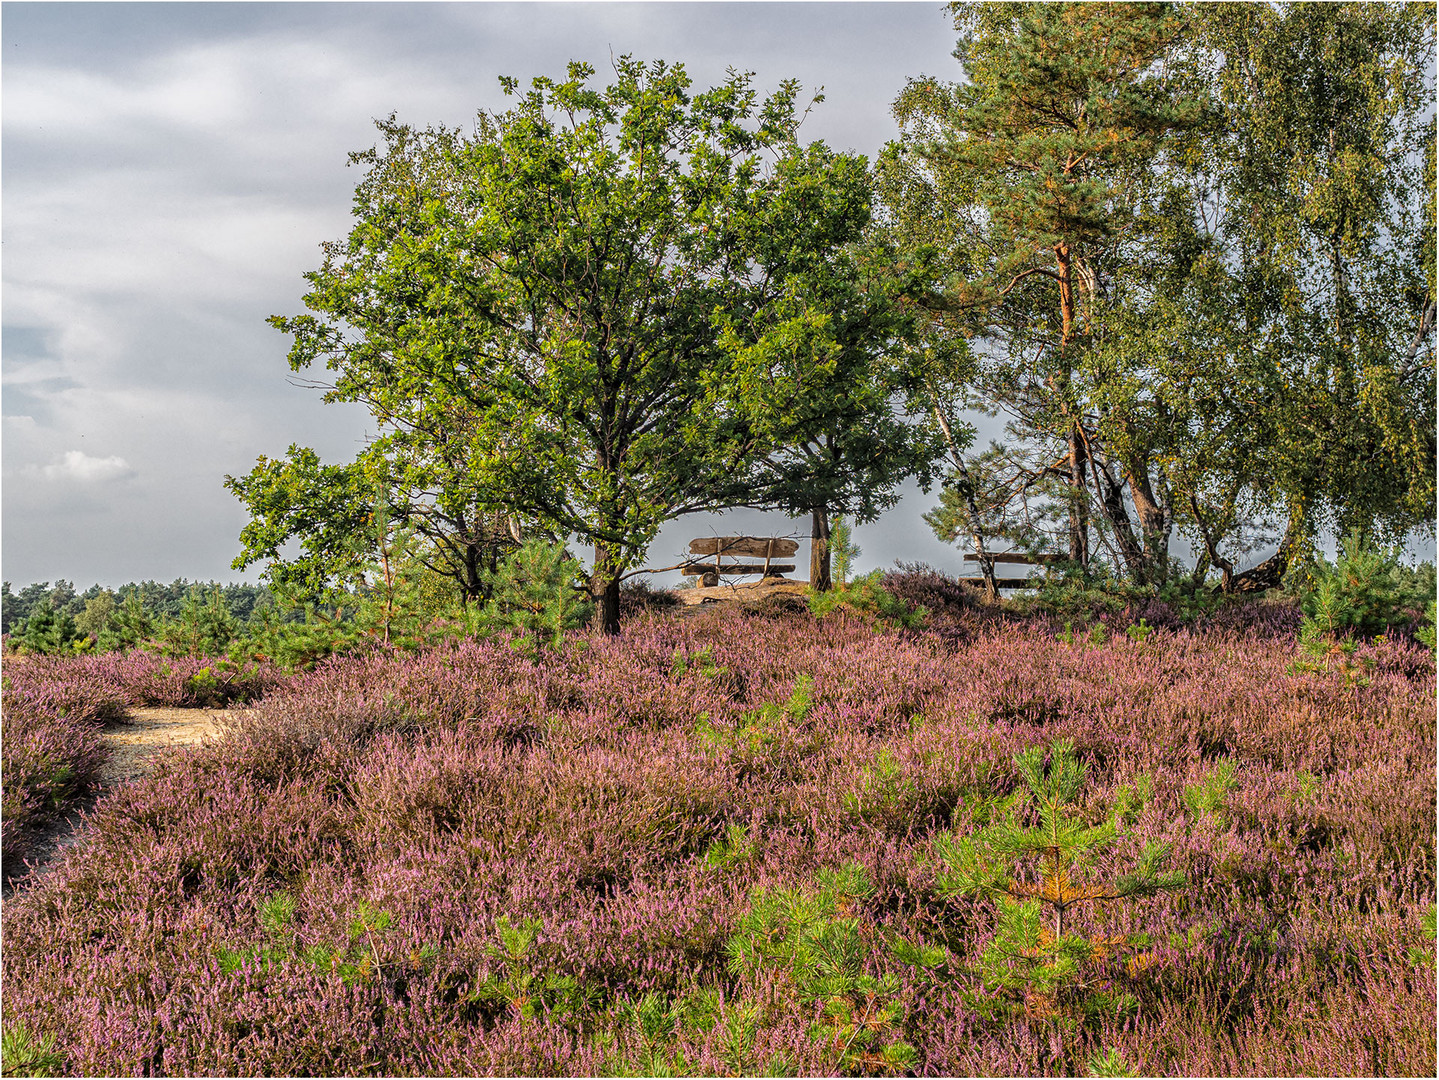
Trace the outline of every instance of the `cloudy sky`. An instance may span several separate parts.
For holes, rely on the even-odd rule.
[[[873,155],[894,132],[888,106],[911,75],[957,76],[952,27],[940,3],[767,3],[115,4],[6,2],[0,8],[3,158],[3,576],[16,585],[63,577],[83,586],[146,579],[254,580],[229,569],[246,516],[221,482],[295,442],[314,447],[326,461],[350,460],[373,430],[362,409],[330,405],[287,381],[287,338],[265,324],[267,315],[302,311],[303,273],[319,264],[319,242],[345,235],[356,172],[346,167],[346,153],[374,145],[373,119],[395,112],[403,122],[467,125],[478,110],[503,107],[497,75],[561,74],[570,59],[586,59],[604,73],[611,53],[684,62],[697,84],[710,85],[731,66],[752,70],[764,90],[791,76],[827,96],[805,124],[804,136]],[[955,549],[939,544],[919,518],[934,500],[915,491],[880,522],[858,530],[862,569],[915,559],[957,567]],[[807,531],[807,523],[746,513],[721,520],[692,516],[670,526],[651,549],[650,565],[666,565],[689,537],[717,531]]]

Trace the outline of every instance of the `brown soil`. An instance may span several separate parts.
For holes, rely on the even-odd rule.
[[[110,756],[101,773],[98,787],[36,837],[28,862],[34,866],[31,876],[39,873],[72,846],[82,841],[84,833],[82,815],[88,812],[109,792],[127,783],[143,778],[153,772],[159,759],[174,748],[194,744],[208,738],[222,737],[218,721],[227,714],[221,710],[190,708],[131,708],[123,720],[108,725],[100,737],[110,750]],[[6,879],[3,892],[8,896],[15,884]]]

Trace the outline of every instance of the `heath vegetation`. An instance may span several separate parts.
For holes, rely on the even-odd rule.
[[[698,91],[681,65],[616,57],[608,86],[578,61],[560,77],[500,81],[512,104],[463,130],[379,121],[380,144],[359,153],[351,232],[324,246],[298,315],[276,316],[294,372],[324,372],[326,399],[368,408],[377,434],[355,461],[329,465],[300,444],[224,482],[249,514],[234,567],[263,566],[263,586],[3,587],[4,1074],[9,1075],[1435,1075],[1435,569],[1399,565],[1398,545],[1435,525],[1434,12],[1422,4],[952,4],[962,80],[912,79],[894,103],[897,137],[873,160],[799,139],[806,107],[793,80],[763,98],[743,71]],[[780,511],[810,523],[808,590],[679,611],[675,595],[636,582],[659,528],[683,514],[739,507]],[[223,738],[165,755],[150,777],[100,792],[105,730],[135,706],[233,704]],[[923,565],[857,576],[853,526],[874,522],[909,480],[941,490],[925,522],[980,570],[968,583]],[[41,830],[97,794],[74,843],[46,867],[26,863]],[[995,562],[1044,564],[1031,588],[1001,602]],[[975,449],[974,408],[1005,417],[1004,443]]]

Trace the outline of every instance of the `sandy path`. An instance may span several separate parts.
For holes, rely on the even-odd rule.
[[[133,708],[128,711],[126,720],[105,730],[101,738],[109,748],[111,756],[101,774],[101,790],[132,780],[141,778],[153,771],[157,757],[172,747],[189,745],[220,734],[216,718],[226,714],[217,710],[189,708]]]
[[[129,709],[125,720],[107,725],[100,738],[110,750],[110,757],[101,772],[98,788],[36,837],[33,850],[27,861],[34,864],[38,873],[70,847],[83,840],[81,813],[90,811],[108,792],[124,784],[144,777],[153,772],[160,757],[172,749],[221,735],[217,720],[227,714],[221,709],[137,707]],[[14,887],[8,880],[4,885],[4,895],[8,896]]]

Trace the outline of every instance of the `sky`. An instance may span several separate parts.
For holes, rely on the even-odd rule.
[[[376,429],[362,407],[322,404],[319,392],[290,384],[286,336],[266,325],[267,316],[303,312],[304,273],[320,265],[319,244],[346,235],[356,171],[346,155],[377,143],[373,120],[395,113],[401,122],[469,126],[478,111],[504,108],[498,76],[561,75],[572,58],[607,73],[611,55],[684,62],[697,87],[715,84],[730,67],[753,71],[762,93],[788,77],[824,94],[800,134],[873,157],[895,133],[889,106],[911,76],[959,77],[952,24],[941,3],[153,3],[5,3],[0,6],[0,306],[3,322],[0,572],[15,585],[66,578],[80,587],[148,579],[257,580],[259,570],[230,570],[247,515],[222,482],[295,443],[312,447],[328,462],[350,461]],[[905,559],[960,570],[958,549],[938,541],[920,517],[937,499],[913,488],[879,521],[856,529],[861,572]],[[808,521],[739,510],[723,516],[691,515],[669,524],[650,548],[649,566],[673,564],[691,537],[725,533],[808,534]]]

